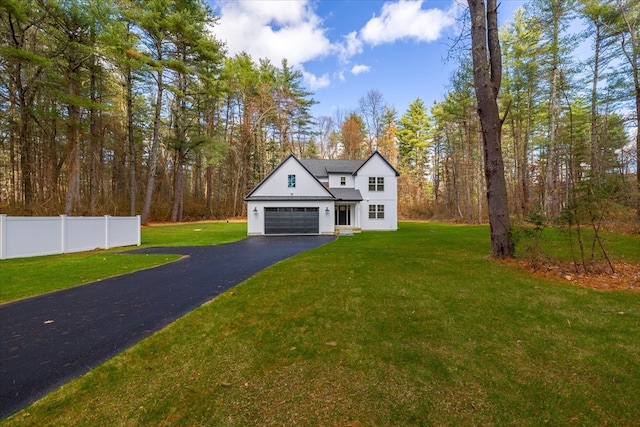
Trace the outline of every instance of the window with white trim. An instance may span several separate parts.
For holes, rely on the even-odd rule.
[[[384,177],[369,177],[369,191],[384,191]]]
[[[341,186],[345,186],[346,184],[346,176],[345,178],[344,176],[340,178],[340,184]]]
[[[369,219],[384,219],[384,205],[369,205]]]

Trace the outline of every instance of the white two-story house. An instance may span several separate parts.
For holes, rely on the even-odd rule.
[[[243,199],[247,202],[248,235],[299,234],[333,234],[340,230],[397,230],[397,179],[399,174],[377,150],[367,160],[337,160],[299,159],[290,154]]]

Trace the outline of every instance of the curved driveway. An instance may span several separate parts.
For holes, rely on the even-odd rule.
[[[132,251],[127,253],[162,253],[188,255],[178,261],[158,267],[100,281],[0,306],[0,418],[10,415],[71,379],[83,374],[93,367],[134,344],[204,303],[274,263],[333,240],[334,236],[279,236],[275,237],[250,237],[238,242],[213,246],[154,248]]]

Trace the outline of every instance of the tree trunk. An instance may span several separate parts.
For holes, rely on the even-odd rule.
[[[141,223],[146,225],[149,220],[149,216],[155,183],[155,178],[157,167],[157,159],[159,147],[159,136],[161,121],[163,90],[163,71],[160,64],[157,73],[157,87],[156,100],[154,110],[154,114],[153,131],[151,148],[149,157],[148,174],[146,187],[144,204],[141,215]],[[156,48],[158,55],[158,62],[162,61],[162,44],[158,42]]]
[[[561,1],[554,1],[551,6],[553,10],[552,15],[551,42],[551,80],[550,84],[551,90],[550,96],[548,141],[549,140],[547,164],[545,179],[545,201],[546,215],[551,218],[557,218],[560,214],[562,199],[559,174],[560,174],[561,155],[559,146],[560,116],[560,108],[561,78],[560,39],[560,23],[562,12]]]
[[[98,152],[99,140],[97,118],[97,110],[96,106],[97,100],[97,73],[96,56],[92,55],[90,59],[90,94],[92,103],[89,111],[90,117],[90,144],[89,148],[90,184],[90,207],[89,212],[92,217],[97,214],[98,190]]]
[[[213,218],[213,166],[209,163],[206,168],[206,199],[206,218],[209,219]]]
[[[636,131],[636,198],[637,196],[636,204],[636,209],[637,217],[640,221],[640,166],[639,168],[640,162],[640,85],[638,77],[638,73],[636,70],[636,94],[635,98],[636,104],[636,124],[637,122]]]
[[[496,0],[487,0],[486,13],[484,0],[468,0],[471,18],[472,53],[474,72],[474,82],[483,137],[485,175],[492,250],[493,257],[498,258],[514,257],[514,247],[510,233],[510,223],[506,185],[501,147],[501,128],[502,124],[499,114],[497,98],[501,82],[501,54],[498,33],[497,10]]]
[[[27,111],[27,106],[23,103],[21,110],[20,135],[19,140],[20,146],[20,154],[21,176],[24,206],[26,214],[31,214],[33,206],[34,196],[32,176],[33,170],[33,150],[34,150],[29,129],[29,117]]]
[[[80,173],[79,145],[80,111],[78,106],[73,104],[73,100],[79,96],[79,84],[72,68],[68,77],[68,92],[71,102],[68,106],[68,110],[67,139],[69,164],[68,169],[67,192],[65,200],[65,208],[64,212],[67,216],[73,214],[78,197]]]
[[[618,8],[628,32],[622,32],[622,47],[623,53],[629,63],[632,73],[632,77],[634,88],[635,108],[636,130],[636,215],[640,221],[640,69],[639,65],[640,61],[640,54],[639,25],[640,14],[638,10],[638,4],[633,2],[628,3],[622,0],[618,0]]]
[[[597,131],[598,117],[598,109],[597,100],[600,59],[600,55],[602,39],[602,31],[600,23],[596,20],[594,20],[594,24],[596,30],[594,52],[593,79],[592,81],[591,100],[590,134],[590,149],[591,177],[597,185],[600,181],[601,173],[599,163]]]
[[[174,196],[171,214],[171,222],[178,222],[182,221],[182,211],[183,189],[183,156],[180,151],[176,151],[175,156]]]
[[[133,77],[131,67],[127,66],[125,75],[126,93],[127,135],[128,142],[129,172],[130,208],[130,216],[136,216],[136,195],[137,191],[136,176],[136,165],[135,148],[133,114]]]
[[[532,89],[527,89],[527,108],[525,126],[521,167],[522,169],[522,181],[523,203],[523,211],[524,215],[531,215],[531,191],[530,187],[531,183],[529,164],[529,151],[533,112],[532,113],[533,105],[533,98]]]
[[[548,138],[549,140],[545,177],[545,199],[546,215],[551,218],[557,218],[560,212],[559,191],[558,185],[559,157],[557,144],[559,125],[558,127],[559,115],[559,110],[557,97],[558,79],[557,65],[554,69],[551,87],[551,91]],[[553,61],[557,64],[557,60]]]

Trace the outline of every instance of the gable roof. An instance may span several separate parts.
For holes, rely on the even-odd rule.
[[[301,159],[300,162],[304,166],[315,176],[319,178],[326,178],[331,173],[356,175],[361,168],[375,156],[379,156],[398,177],[401,174],[389,163],[385,157],[376,150],[365,160],[324,159]]]
[[[330,173],[346,174],[357,175],[358,171],[375,156],[379,156],[392,171],[398,176],[400,175],[394,167],[376,150],[365,160],[323,159],[298,159],[294,154],[290,154],[257,185],[244,198],[245,201],[252,200],[275,200],[279,198],[275,196],[254,196],[254,193],[273,175],[285,164],[291,159],[298,163],[326,192],[325,196],[311,196],[284,197],[283,200],[318,200],[322,199],[352,201],[359,201],[363,200],[362,196],[359,190],[344,188],[334,188],[328,189],[320,180],[320,178],[327,178]]]
[[[399,172],[391,165],[385,157],[380,154],[378,150],[375,150],[367,159],[367,160],[362,163],[354,173],[356,175],[359,170],[368,162],[375,156],[376,156],[380,157],[395,174],[397,177],[400,176]]]
[[[247,194],[244,198],[245,201],[251,199],[253,200],[264,199],[264,197],[260,197],[252,196],[259,188],[285,164],[291,159],[295,161],[317,182],[320,187],[322,187],[327,194],[324,198],[330,199],[334,199],[335,197],[319,180],[294,154],[289,154],[281,163],[266,176],[261,180],[259,184],[255,186],[251,192]],[[273,196],[268,198],[273,199]]]

